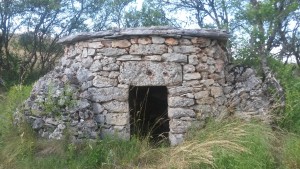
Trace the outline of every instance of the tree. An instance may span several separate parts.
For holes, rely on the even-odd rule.
[[[143,3],[142,8],[141,10],[133,9],[132,9],[127,12],[126,12],[124,17],[125,23],[124,27],[137,27],[146,26],[144,27],[153,26],[159,26],[174,25],[174,20],[168,19],[166,16],[166,14],[161,5],[154,4],[153,1],[146,0]]]

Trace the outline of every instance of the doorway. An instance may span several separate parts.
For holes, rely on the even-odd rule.
[[[129,92],[129,97],[130,119],[130,130],[131,136],[136,136],[144,138],[150,137],[150,141],[158,142],[168,137],[169,129],[169,122],[167,110],[168,109],[167,96],[167,88],[164,86],[131,86]]]

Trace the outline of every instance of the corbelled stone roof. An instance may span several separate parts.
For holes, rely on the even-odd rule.
[[[84,32],[69,36],[64,37],[59,40],[58,43],[67,44],[68,44],[80,41],[87,40],[95,38],[99,38],[116,39],[123,38],[131,36],[155,36],[172,37],[179,38],[183,36],[200,37],[205,37],[215,39],[227,40],[230,36],[228,32],[224,30],[220,30],[200,29],[186,29],[170,27],[162,26],[157,26],[153,27],[141,27],[137,28],[117,29],[110,30],[95,32]]]

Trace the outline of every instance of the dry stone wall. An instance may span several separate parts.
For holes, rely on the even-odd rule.
[[[253,115],[267,115],[269,104],[264,95],[261,80],[255,76],[255,72],[249,68],[242,72],[226,71],[227,58],[225,47],[228,34],[221,31],[197,30],[185,30],[169,28],[154,27],[122,30],[106,31],[95,33],[89,33],[68,37],[61,40],[65,45],[65,53],[56,68],[36,82],[30,97],[25,103],[21,112],[39,134],[43,137],[53,139],[62,139],[64,130],[68,130],[73,139],[96,138],[101,138],[108,134],[114,134],[125,139],[130,139],[130,119],[128,98],[130,86],[166,86],[168,90],[168,113],[170,130],[169,135],[170,144],[175,145],[181,143],[188,128],[193,125],[201,126],[208,117],[219,118],[230,113],[247,118]]]

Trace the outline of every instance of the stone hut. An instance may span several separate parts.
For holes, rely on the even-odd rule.
[[[235,115],[247,119],[251,117],[257,117],[263,119],[268,119],[268,112],[270,105],[270,101],[265,93],[264,85],[260,79],[255,76],[255,71],[249,68],[228,65],[225,46],[229,35],[226,31],[197,29],[181,29],[166,27],[152,27],[148,28],[142,28],[111,30],[92,33],[82,33],[62,38],[59,42],[65,45],[64,55],[55,69],[36,82],[30,97],[25,103],[21,112],[41,137],[52,139],[62,139],[64,130],[68,130],[73,139],[93,139],[105,137],[105,135],[114,135],[126,139],[130,139],[131,135],[137,134],[143,136],[150,134],[151,138],[156,139],[167,136],[172,146],[181,143],[188,128],[193,125],[200,126],[204,124],[206,117],[221,118],[228,115]]]

